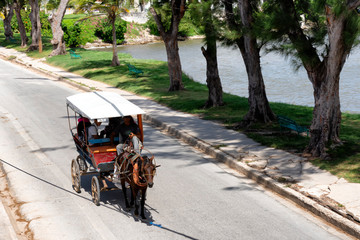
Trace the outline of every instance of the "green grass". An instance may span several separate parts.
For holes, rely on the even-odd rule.
[[[0,45],[7,48],[12,48],[20,52],[28,53],[26,54],[29,56],[35,58],[43,58],[49,56],[52,50],[52,44],[50,43],[51,39],[48,37],[42,37],[43,49],[42,54],[37,51],[27,52],[26,51],[29,45],[30,47],[31,41],[31,37],[32,36],[28,35],[29,40],[28,41],[28,46],[25,48],[20,47],[21,42],[21,38],[19,33],[14,33],[14,42],[5,40],[5,36],[2,34],[0,34]]]
[[[88,16],[89,15],[83,14],[66,14],[63,19],[74,19],[76,20],[81,19]]]
[[[222,123],[225,127],[230,128],[241,121],[248,110],[248,102],[246,98],[224,93],[223,98],[225,106],[206,109],[202,109],[208,97],[208,90],[206,85],[195,82],[184,74],[182,79],[186,90],[177,92],[168,92],[169,82],[167,63],[159,61],[134,59],[130,55],[119,53],[120,66],[111,67],[112,52],[92,51],[81,49],[76,49],[81,55],[82,59],[70,59],[69,54],[46,59],[49,63],[92,79],[104,82],[110,85],[130,91],[136,94],[148,97],[162,104],[177,110],[195,114],[204,119],[216,121]],[[344,143],[342,146],[329,150],[331,160],[313,160],[313,163],[339,177],[343,177],[349,181],[360,183],[360,114],[343,114],[340,136]],[[297,153],[301,153],[309,142],[308,137],[281,131],[277,123],[271,124],[255,124],[249,129],[239,129],[258,142],[264,145]],[[312,118],[312,108],[281,103],[270,103],[271,107],[275,114],[284,115],[294,120],[300,125],[309,126]],[[129,74],[126,64],[127,62],[144,71],[144,75],[137,78]],[[44,51],[41,55],[37,51],[28,54],[36,58],[43,57],[51,51],[51,45],[44,43]],[[0,35],[0,45],[23,50],[15,44],[5,42]]]

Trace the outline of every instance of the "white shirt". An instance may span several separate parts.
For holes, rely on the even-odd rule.
[[[93,125],[91,125],[88,129],[88,140],[94,139],[93,135],[98,135],[98,131],[97,126]]]

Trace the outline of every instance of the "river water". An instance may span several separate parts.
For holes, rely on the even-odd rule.
[[[301,68],[295,73],[290,63],[283,56],[273,53],[262,55],[261,60],[262,71],[265,83],[268,100],[272,102],[280,102],[308,106],[314,106],[313,90],[304,68]],[[224,92],[230,93],[239,96],[248,97],[248,81],[245,67],[239,49],[220,46],[218,48],[218,58],[219,72]],[[360,113],[360,49],[355,49],[346,62],[341,74],[340,85],[340,91],[341,111],[345,112]],[[185,73],[196,81],[206,84],[206,63],[200,49],[203,44],[201,39],[180,41],[179,44],[179,51],[182,65],[182,69]],[[163,43],[154,43],[143,45],[131,45],[121,46],[118,48],[119,52],[131,54],[134,58],[145,59],[151,59],[167,61],[166,51]]]

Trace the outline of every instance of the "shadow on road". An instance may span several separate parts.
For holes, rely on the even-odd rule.
[[[158,227],[162,229],[184,237],[188,239],[197,239],[182,233],[181,233],[163,226],[159,224],[154,224],[150,211],[147,210],[147,208],[151,208],[152,210],[157,211],[146,204],[146,211],[145,215],[147,216],[147,220],[142,220],[129,212],[125,210],[125,204],[123,200],[123,195],[119,194],[121,190],[119,191],[113,191],[117,193],[116,194],[109,192],[104,192],[101,201],[101,206],[102,206],[115,211],[120,212],[129,217],[133,216],[135,221],[139,221],[150,226]],[[0,167],[2,167],[1,165],[5,164],[19,171],[40,181],[51,186],[70,194],[88,201],[92,202],[92,199],[80,195],[50,182],[42,178],[28,172],[0,158]],[[91,183],[89,176],[83,176],[84,183],[83,188],[91,197]],[[114,197],[120,195],[122,202]],[[106,205],[110,204],[111,206]]]

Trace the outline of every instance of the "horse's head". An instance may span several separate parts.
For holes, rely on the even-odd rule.
[[[156,172],[156,168],[160,166],[161,165],[155,166],[157,165],[153,163],[154,157],[149,158],[146,156],[144,156],[144,162],[143,173],[149,188],[152,188],[154,184],[153,182],[153,178],[154,178]]]

